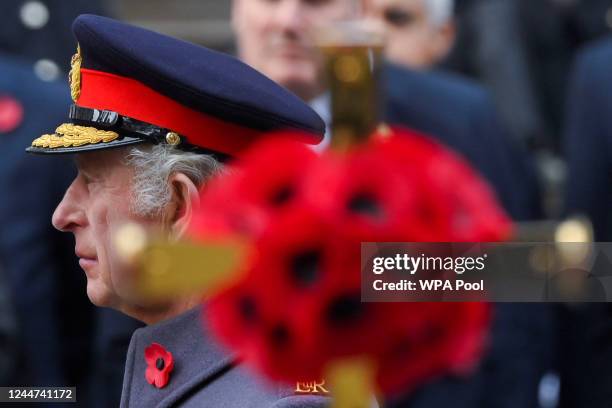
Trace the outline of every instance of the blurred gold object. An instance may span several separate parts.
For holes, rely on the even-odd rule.
[[[586,217],[578,216],[572,217],[560,222],[550,220],[521,223],[517,224],[516,233],[514,240],[518,242],[551,242],[555,244],[556,253],[556,257],[561,267],[573,267],[583,265],[592,251],[592,244],[594,240],[592,224]]]
[[[363,79],[367,72],[367,68],[356,55],[346,54],[348,55],[341,55],[335,59],[331,68],[333,69],[334,77],[339,81],[345,84],[351,84],[356,83]]]
[[[337,151],[347,151],[353,146],[367,141],[380,124],[380,111],[382,107],[381,74],[384,40],[382,27],[362,20],[341,22],[318,29],[316,41],[323,53],[328,88],[330,93],[332,125],[331,147]],[[363,358],[332,362],[326,374],[333,397],[332,408],[370,408],[374,400],[375,390],[375,368],[370,360]],[[382,129],[387,133],[391,133],[387,127]]]
[[[590,222],[585,218],[579,217],[569,219],[560,223],[555,232],[555,239],[558,255],[562,263],[567,267],[580,267],[585,266],[589,256],[592,252],[593,233],[592,226]]]
[[[583,242],[588,243],[594,241],[592,225],[588,218],[581,216],[574,216],[562,221],[552,220],[548,220],[524,222],[517,223],[514,241],[519,242]]]
[[[384,123],[380,123],[382,124],[379,124],[376,130],[376,132],[379,137],[386,138],[390,137],[393,133],[392,129],[390,128],[388,124]]]
[[[326,76],[331,97],[332,135],[331,144],[334,149],[342,151],[367,139],[379,124],[381,103],[380,80],[380,71],[382,64],[383,36],[381,27],[362,21],[348,21],[321,28],[317,32],[316,41],[322,51],[325,61]]]
[[[331,408],[371,408],[375,397],[374,383],[375,377],[375,369],[372,362],[365,358],[357,358],[333,362],[330,366],[327,373],[333,398]]]
[[[587,217],[575,216],[559,222],[550,220],[518,224],[515,241],[551,243],[551,245],[534,247],[530,255],[530,265],[538,272],[549,274],[552,283],[560,298],[568,300],[572,299],[579,300],[586,295],[589,264],[594,253],[593,243],[594,239],[592,224]]]
[[[152,233],[135,224],[127,224],[117,231],[114,238],[115,247],[126,268],[132,269],[135,273],[134,288],[141,299],[152,301],[171,299],[187,295],[202,294],[212,291],[231,280],[240,265],[244,264],[245,245],[237,241],[229,240],[212,240],[205,242],[170,242],[159,234]]]
[[[541,274],[545,274],[554,268],[555,264],[555,253],[554,248],[547,246],[537,246],[530,251],[529,258],[529,264],[533,270]]]
[[[143,253],[146,248],[148,241],[148,237],[146,231],[138,225],[133,223],[129,223],[120,227],[118,231],[115,234],[114,240],[117,253],[123,262],[131,265],[137,262],[138,257]]]
[[[202,294],[214,290],[233,277],[233,274],[243,262],[243,251],[237,242],[218,242],[214,241],[198,243],[183,242],[171,243],[161,241],[150,243],[142,254],[139,283],[139,289],[142,295],[148,298],[171,298],[191,294]]]
[[[577,242],[586,243],[593,242],[593,232],[591,223],[585,217],[574,217],[566,220],[560,223],[556,229],[555,234],[555,242]]]

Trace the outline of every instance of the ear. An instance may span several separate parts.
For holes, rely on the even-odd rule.
[[[178,239],[184,235],[188,227],[194,212],[199,206],[200,200],[198,188],[191,179],[184,174],[179,172],[171,175],[168,181],[172,192],[172,199],[164,217],[164,225],[168,227],[172,237]]]

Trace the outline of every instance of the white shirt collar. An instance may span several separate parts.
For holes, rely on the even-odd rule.
[[[326,128],[324,137],[322,141],[317,145],[313,146],[314,150],[318,152],[323,152],[321,151],[326,150],[330,143],[331,135],[331,126],[330,95],[327,91],[309,102],[309,106],[322,118],[325,123]]]

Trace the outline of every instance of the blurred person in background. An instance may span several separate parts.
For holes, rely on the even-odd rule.
[[[441,62],[440,66],[479,79],[493,93],[501,118],[513,137],[528,147],[543,146],[551,143],[545,139],[550,137],[538,98],[538,92],[529,66],[527,45],[521,28],[521,8],[518,0],[456,0],[456,10],[457,36],[454,47],[445,60]]]
[[[69,381],[78,381],[87,369],[87,339],[78,333],[75,323],[81,325],[81,333],[91,333],[88,309],[71,292],[79,283],[77,266],[73,257],[68,257],[59,252],[63,248],[70,248],[73,244],[55,232],[44,217],[49,214],[62,195],[61,189],[73,174],[73,167],[68,158],[58,163],[49,161],[35,161],[23,155],[22,150],[32,133],[40,130],[63,114],[62,103],[69,99],[60,83],[43,81],[34,74],[31,64],[5,54],[0,54],[0,152],[0,194],[3,198],[0,202],[0,263],[8,279],[18,331],[17,363],[11,377],[1,385],[44,386],[67,386]],[[61,288],[59,281],[66,282]]]
[[[612,110],[612,35],[582,50],[576,61],[569,88],[565,131],[563,143],[564,151],[568,164],[568,176],[566,194],[566,215],[587,215],[593,223],[595,240],[601,242],[612,242],[612,118],[610,114]],[[561,408],[584,407],[602,408],[612,406],[612,347],[610,340],[612,329],[612,308],[608,302],[573,305],[562,310],[560,341]],[[612,264],[603,252],[594,260],[593,273],[597,276],[609,276]]]
[[[480,79],[494,94],[502,118],[515,137],[537,150],[559,151],[565,106],[566,86],[575,52],[586,43],[612,32],[612,0],[456,0],[457,39],[449,57],[442,63],[443,67]]]
[[[384,87],[386,102],[383,108],[384,118],[389,124],[400,124],[428,134],[460,153],[488,179],[508,212],[518,221],[539,217],[539,203],[532,170],[524,153],[505,133],[499,124],[490,98],[482,88],[470,81],[438,72],[419,72],[388,64],[384,70]],[[286,87],[311,104],[330,125],[329,98],[324,84],[321,61],[310,37],[312,31],[319,24],[329,24],[342,20],[360,17],[360,2],[348,0],[325,0],[316,2],[305,0],[234,0],[232,4],[232,24],[236,34],[238,54],[244,61]],[[389,402],[389,406],[426,408],[447,407],[536,407],[540,379],[551,364],[549,310],[546,305],[500,304],[496,309],[491,349],[480,370],[470,378],[447,377],[423,389],[408,400],[401,397]]]
[[[0,223],[0,266],[8,278],[18,337],[17,364],[10,377],[0,384],[4,386],[78,386],[79,406],[96,407],[118,406],[125,358],[132,330],[142,325],[118,313],[106,310],[95,311],[83,293],[85,281],[73,253],[74,241],[53,229],[49,221],[52,212],[76,172],[69,156],[59,160],[39,159],[23,154],[24,147],[28,146],[33,136],[47,130],[65,116],[70,99],[65,82],[68,67],[66,62],[74,51],[70,23],[81,11],[105,12],[101,1],[66,0],[25,1],[3,0],[0,30],[0,152]]]
[[[580,214],[588,216],[593,223],[595,240],[606,242],[612,241],[612,156],[612,119],[610,115],[612,104],[612,94],[610,90],[612,83],[612,36],[586,48],[577,58],[569,90],[564,141],[564,151],[568,165],[568,178],[566,192],[566,210],[567,215]]]
[[[386,38],[385,56],[389,61],[399,65],[420,69],[427,69],[439,63],[449,52],[454,42],[455,37],[454,0],[366,0],[365,14],[382,22],[386,28]]]
[[[540,215],[537,188],[534,183],[527,157],[507,136],[500,126],[488,94],[476,84],[453,76],[440,73],[418,72],[387,63],[384,72],[384,91],[387,100],[383,110],[383,119],[429,134],[466,157],[485,177],[492,185],[505,208],[515,220],[533,219]],[[325,88],[321,61],[309,35],[316,25],[361,16],[361,2],[352,0],[327,0],[320,2],[301,0],[234,0],[232,7],[232,24],[237,37],[237,47],[240,58],[307,101],[329,123],[331,119],[328,105],[329,96]]]

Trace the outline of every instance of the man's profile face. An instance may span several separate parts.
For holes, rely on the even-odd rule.
[[[454,28],[451,20],[443,22],[434,22],[425,3],[428,0],[367,0],[365,11],[366,15],[383,23],[386,28],[386,35],[387,39],[385,51],[386,57],[391,61],[398,64],[414,68],[428,68],[439,62],[449,52],[454,40]]]
[[[355,0],[234,0],[232,14],[233,27],[236,34],[239,56],[245,62],[306,100],[316,97],[321,91],[321,76],[322,62],[313,45],[312,32],[316,27],[351,17],[355,11]]]
[[[96,152],[78,154],[76,160],[79,173],[67,190],[63,199],[56,209],[52,219],[53,225],[59,230],[73,233],[76,242],[75,249],[80,265],[87,277],[87,291],[89,299],[96,305],[121,309],[125,302],[130,300],[130,277],[126,275],[126,270],[120,266],[112,241],[115,231],[127,222],[146,224],[151,221],[133,214],[130,206],[132,193],[131,188],[133,173],[132,168],[123,164],[125,149],[112,149]]]

